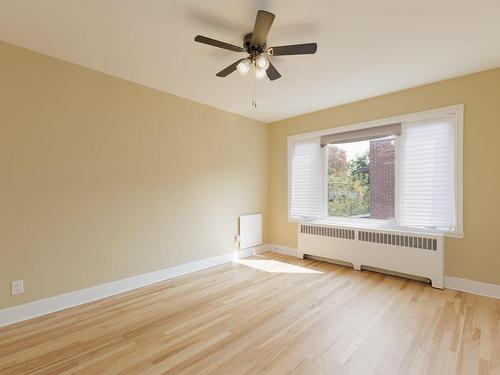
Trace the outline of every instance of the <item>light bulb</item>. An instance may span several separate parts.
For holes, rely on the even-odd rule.
[[[240,74],[245,75],[248,73],[251,67],[251,62],[248,58],[243,60],[237,65],[237,70],[238,70]]]
[[[266,76],[266,70],[257,66],[255,68],[255,74],[256,78],[260,79]]]
[[[267,70],[269,66],[269,60],[262,54],[256,57],[256,66],[264,70]]]

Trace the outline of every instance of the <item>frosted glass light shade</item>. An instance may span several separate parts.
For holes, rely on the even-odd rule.
[[[251,63],[250,59],[247,58],[240,62],[237,66],[237,70],[238,70],[240,74],[245,75],[248,73],[251,67]]]

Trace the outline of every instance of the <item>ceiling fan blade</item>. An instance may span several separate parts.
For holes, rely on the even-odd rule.
[[[197,35],[194,40],[197,42],[209,45],[228,50],[236,52],[245,52],[245,50],[241,47],[240,47],[220,41],[214,39],[199,35]]]
[[[258,46],[262,46],[266,43],[267,37],[275,17],[275,14],[262,10],[258,10],[256,18],[254,28],[252,35],[252,41],[251,39],[252,44]]]
[[[216,74],[216,76],[221,77],[225,77],[227,76],[236,70],[239,63],[245,59],[239,59],[239,60],[230,65],[222,70]]]
[[[269,66],[267,70],[266,69],[266,74],[271,81],[273,81],[280,78],[281,76],[281,75],[274,66],[271,62],[269,62]]]
[[[312,54],[316,53],[317,49],[317,43],[306,43],[308,44],[303,44],[291,45],[272,47],[268,49],[268,53],[273,56],[291,55]]]

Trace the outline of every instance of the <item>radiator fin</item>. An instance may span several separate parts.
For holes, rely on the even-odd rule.
[[[356,240],[355,234],[355,230],[341,228],[320,226],[314,225],[301,225],[300,228],[301,233],[321,236],[326,237],[331,237],[347,239],[352,240]]]
[[[358,231],[358,240],[368,242],[391,245],[415,248],[437,251],[437,239],[425,237],[406,235],[395,234],[374,232],[364,231]]]
[[[437,251],[438,246],[437,239],[428,237],[415,236],[403,234],[396,234],[357,230],[357,239],[356,236],[356,230],[326,226],[314,225],[300,225],[300,232],[304,234],[317,235],[317,236],[341,238],[351,240],[355,240],[374,243],[414,248]]]

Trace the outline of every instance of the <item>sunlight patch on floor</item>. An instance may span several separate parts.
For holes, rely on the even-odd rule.
[[[251,267],[263,271],[273,273],[306,273],[319,274],[323,273],[323,272],[303,267],[282,262],[274,260],[267,260],[245,259],[239,259],[235,261],[236,263]]]

